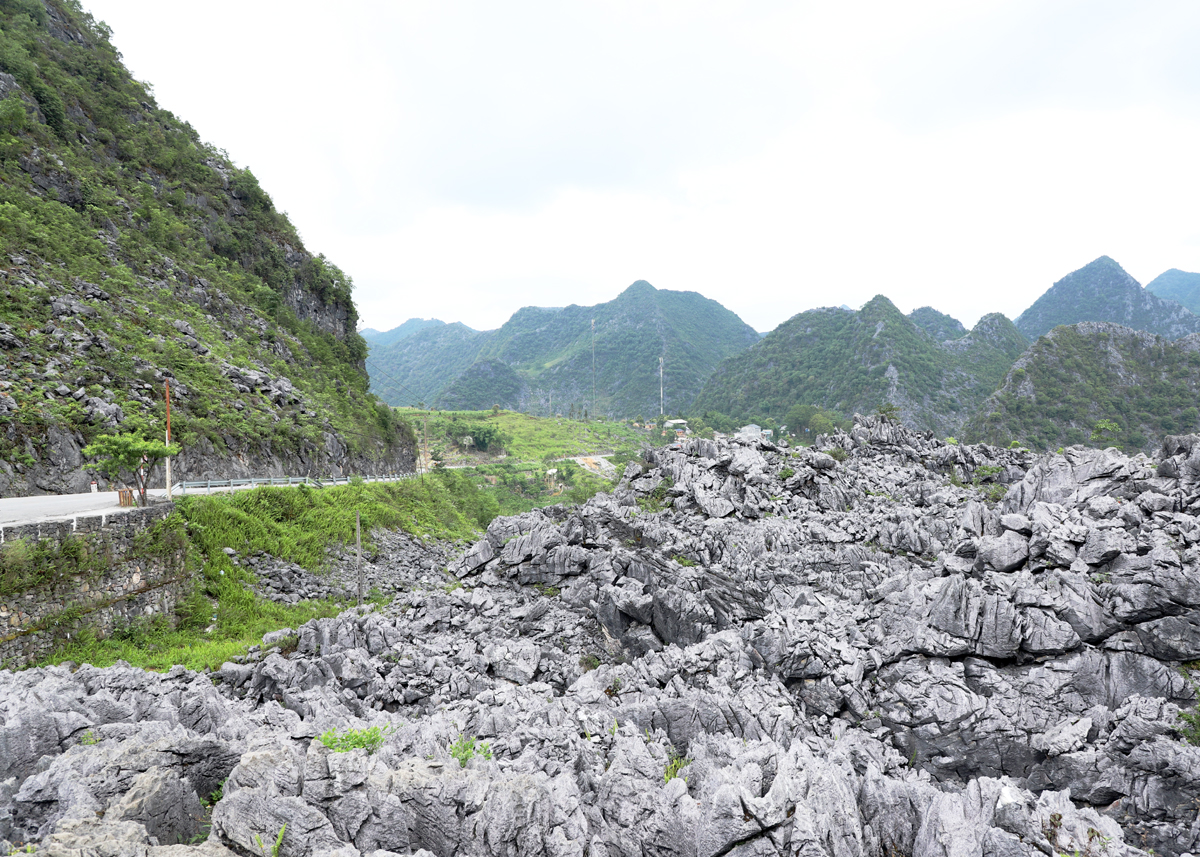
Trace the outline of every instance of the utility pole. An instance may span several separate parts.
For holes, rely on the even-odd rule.
[[[164,379],[166,411],[165,443],[169,447],[171,442],[170,433],[170,394],[169,379]],[[168,454],[165,459],[165,477],[166,499],[171,502],[172,495],[171,458]]]
[[[592,397],[591,416],[594,420],[596,410],[595,373],[595,319],[591,319],[592,357]]]
[[[662,416],[662,356],[660,353],[659,358],[659,416]]]

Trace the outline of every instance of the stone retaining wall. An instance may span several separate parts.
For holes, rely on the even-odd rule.
[[[0,666],[12,668],[31,664],[47,656],[58,643],[85,627],[104,637],[123,624],[157,614],[172,615],[177,601],[185,595],[191,582],[186,570],[186,548],[184,544],[149,556],[135,547],[136,538],[169,515],[174,504],[157,504],[153,507],[114,514],[80,517],[73,520],[5,527],[0,530],[4,545],[21,538],[28,543],[52,540],[61,546],[66,540],[82,539],[90,552],[103,552],[103,569],[69,575],[19,592],[0,595]]]

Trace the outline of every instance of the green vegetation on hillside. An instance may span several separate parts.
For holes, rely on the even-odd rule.
[[[1060,327],[1039,339],[1009,372],[1002,386],[988,399],[964,432],[965,437],[1002,445],[1017,439],[1032,449],[1045,450],[1073,444],[1116,445],[1131,451],[1153,448],[1164,435],[1200,431],[1197,397],[1200,393],[1200,352],[1193,336],[1179,342],[1115,325],[1094,323]],[[1106,419],[1116,423],[1117,430],[1092,437],[1098,423]]]
[[[353,544],[356,510],[360,515],[368,550],[370,531],[377,527],[399,528],[419,538],[473,539],[497,511],[472,481],[450,470],[398,483],[361,483],[317,490],[305,488],[262,488],[225,495],[185,497],[177,502],[175,512],[162,524],[186,540],[190,566],[198,577],[194,592],[177,610],[175,628],[165,618],[120,629],[104,641],[85,631],[54,653],[51,662],[71,660],[105,667],[120,659],[146,669],[165,670],[178,663],[193,669],[215,668],[259,643],[264,633],[287,627],[296,627],[314,617],[335,615],[348,605],[316,600],[287,606],[262,599],[251,591],[254,575],[224,553],[224,547],[233,547],[242,557],[264,552],[318,572],[325,566],[329,544]]]
[[[1142,287],[1110,257],[1103,256],[1058,281],[1016,319],[1016,326],[1029,341],[1033,341],[1057,326],[1088,322],[1107,322],[1154,333],[1174,339],[1200,331],[1200,319],[1174,301],[1164,299]]]
[[[1187,272],[1173,268],[1160,275],[1146,284],[1145,289],[1161,298],[1179,303],[1194,314],[1200,314],[1200,273]]]
[[[0,4],[0,68],[18,81],[0,102],[0,424],[0,458],[28,466],[45,455],[50,429],[75,430],[90,442],[110,418],[97,416],[97,404],[163,419],[162,379],[175,379],[174,435],[187,449],[198,444],[219,454],[229,449],[320,450],[327,431],[339,433],[351,450],[372,458],[408,436],[406,428],[371,396],[359,365],[367,351],[356,332],[351,280],[324,257],[307,254],[295,229],[248,170],[235,167],[225,153],[201,141],[193,128],[154,104],[153,96],[122,65],[105,28],[71,0],[3,0]]]
[[[696,293],[659,290],[639,280],[611,301],[591,307],[521,308],[500,329],[480,333],[455,324],[422,330],[390,346],[372,346],[368,367],[372,372],[373,388],[390,403],[412,405],[418,400],[441,407],[502,407],[547,416],[555,413],[592,410],[593,320],[594,324],[596,414],[612,418],[659,411],[659,357],[663,357],[663,386],[667,411],[686,409],[718,362],[758,342],[758,334],[725,307]]]
[[[803,404],[838,414],[870,412],[887,401],[898,405],[907,424],[945,434],[958,428],[993,389],[1025,345],[1009,321],[996,313],[985,317],[968,336],[940,345],[882,296],[877,296],[857,312],[831,308],[816,309],[792,317],[747,351],[725,361],[711,377],[693,407],[695,413],[719,412],[737,419],[769,417],[781,422],[792,408]]]
[[[907,317],[932,337],[936,342],[958,339],[968,334],[968,330],[958,320],[931,307],[927,306],[913,310]]]

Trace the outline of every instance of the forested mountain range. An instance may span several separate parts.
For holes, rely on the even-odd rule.
[[[122,64],[107,29],[70,0],[4,0],[0,5],[0,361],[0,495],[83,488],[89,482],[80,449],[100,433],[162,434],[164,380],[172,380],[172,429],[185,451],[174,461],[177,478],[401,467],[412,461],[411,430],[369,393],[350,280],[330,261],[306,250],[296,230],[247,168],[241,170],[186,123],[157,106],[152,95]]]
[[[450,408],[484,408],[496,405],[538,414],[592,411],[593,331],[594,321],[595,411],[598,415],[629,417],[659,413],[659,358],[663,357],[663,395],[669,413],[688,409],[704,381],[721,360],[758,342],[760,336],[732,312],[694,292],[659,290],[644,281],[636,281],[613,300],[590,307],[573,305],[562,308],[524,307],[497,330],[481,332],[456,324],[426,328],[389,345],[372,345],[368,364],[373,374],[373,387],[389,404],[425,403]]]
[[[1109,323],[1086,322],[1058,327],[1041,337],[1016,361],[997,390],[981,406],[963,434],[968,437],[1006,445],[1013,439],[1039,450],[1090,442],[1097,423],[1106,419],[1116,426],[1111,432],[1099,432],[1095,442],[1118,445],[1131,450],[1148,450],[1156,446],[1165,434],[1184,434],[1200,430],[1200,417],[1197,410],[1200,393],[1200,333],[1175,340]]]
[[[985,316],[967,336],[943,343],[880,294],[857,311],[834,308],[813,309],[793,317],[766,336],[757,346],[724,362],[708,380],[693,407],[695,413],[711,411],[738,416],[770,416],[780,420],[795,404],[815,405],[842,413],[869,412],[887,402],[897,405],[904,423],[946,434],[957,430],[996,386],[1025,346],[1024,340],[1006,317],[996,314]],[[914,314],[939,334],[961,324],[931,309]]]

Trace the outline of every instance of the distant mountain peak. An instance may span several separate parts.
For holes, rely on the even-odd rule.
[[[1016,326],[1028,340],[1035,340],[1057,326],[1088,322],[1109,322],[1175,339],[1200,331],[1200,318],[1174,301],[1166,300],[1141,288],[1140,284],[1110,257],[1102,256],[1059,280],[1016,319]]]
[[[967,328],[956,319],[929,306],[914,309],[907,317],[938,342],[958,339],[968,334]]]
[[[657,293],[659,290],[647,281],[640,279],[631,284],[618,295],[619,298],[624,297],[633,297]]]
[[[1200,314],[1200,273],[1187,272],[1173,267],[1147,283],[1145,289],[1163,299],[1176,301],[1193,313]]]

